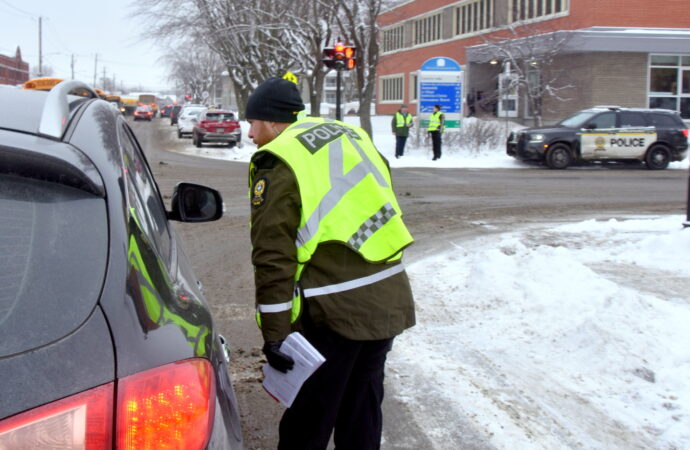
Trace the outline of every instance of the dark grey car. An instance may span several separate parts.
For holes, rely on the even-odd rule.
[[[48,92],[0,88],[0,239],[0,448],[242,448],[237,402],[228,374],[227,344],[218,333],[198,282],[168,220],[201,222],[222,217],[222,199],[217,191],[201,185],[181,183],[174,190],[170,212],[165,208],[153,176],[138,141],[119,112],[80,82],[64,81]]]

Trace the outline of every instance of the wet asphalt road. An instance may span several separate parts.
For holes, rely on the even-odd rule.
[[[440,251],[452,242],[487,232],[487,224],[498,233],[525,224],[652,214],[685,214],[688,173],[682,170],[650,171],[640,167],[610,168],[593,167],[553,171],[541,168],[515,169],[397,169],[393,171],[394,184],[407,224],[417,241],[406,254],[407,263]],[[191,145],[191,139],[178,139],[168,120],[159,118],[150,122],[132,122],[133,129],[148,157],[166,203],[177,181],[190,181],[215,186],[223,195],[227,212],[221,220],[207,224],[176,224],[175,228],[205,290],[220,332],[229,338],[232,348],[232,374],[241,409],[246,449],[275,448],[277,444],[277,424],[283,409],[269,398],[260,387],[261,339],[253,318],[254,291],[249,242],[247,184],[247,164],[199,158],[181,154],[180,150]],[[415,420],[415,411],[393,399],[392,386],[388,385],[384,409],[384,448],[432,448]],[[467,440],[466,448],[489,448],[487,437],[478,435],[460,416],[454,425]]]

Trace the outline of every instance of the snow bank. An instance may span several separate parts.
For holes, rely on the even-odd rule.
[[[496,146],[485,146],[478,148],[443,145],[443,157],[437,161],[432,161],[431,143],[423,134],[420,140],[422,145],[414,146],[411,139],[405,150],[405,155],[399,159],[395,159],[395,137],[390,128],[391,116],[372,116],[372,125],[374,132],[374,143],[382,154],[386,157],[393,168],[416,167],[459,168],[507,168],[512,169],[533,168],[534,166],[516,160],[505,153],[504,138],[500,138],[501,144]],[[249,125],[245,120],[241,122],[244,149],[232,150],[218,146],[217,150],[201,151],[190,145],[184,149],[182,153],[218,159],[248,163],[256,147],[247,136]],[[506,127],[501,131],[506,137],[511,130],[521,127],[511,122],[497,122],[499,128]],[[688,169],[690,161],[686,160],[679,162],[671,163],[669,167],[673,169]],[[355,116],[345,116],[345,122],[359,125],[359,118]],[[478,119],[472,118],[464,119],[467,124]],[[209,148],[209,144],[205,144],[204,149]]]
[[[454,249],[411,265],[409,271],[417,303],[418,325],[397,339],[389,366],[397,396],[419,414],[422,429],[428,429],[436,448],[462,448],[464,439],[456,430],[457,417],[466,417],[499,448],[690,448],[690,286],[690,230],[680,231],[681,216],[660,218],[599,222],[593,221],[482,238],[456,245]]]

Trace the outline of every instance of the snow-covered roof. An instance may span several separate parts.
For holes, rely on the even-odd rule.
[[[521,42],[528,40],[543,39],[545,51],[550,49],[548,42],[553,42],[556,36],[561,43],[560,53],[614,52],[658,53],[671,54],[688,54],[690,50],[690,28],[643,28],[621,27],[592,27],[576,30],[565,30],[512,40],[514,45],[519,46]],[[482,44],[467,48],[467,62],[484,62],[492,56],[489,55],[492,44]]]

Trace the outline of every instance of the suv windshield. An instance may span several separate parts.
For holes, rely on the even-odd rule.
[[[16,354],[48,344],[72,332],[88,318],[97,303],[105,272],[107,253],[107,220],[105,200],[77,189],[57,184],[7,175],[0,175],[0,298],[0,357]]]
[[[565,119],[558,123],[559,127],[560,126],[571,128],[582,128],[586,122],[599,112],[586,111],[582,111],[584,112],[579,112]]]

